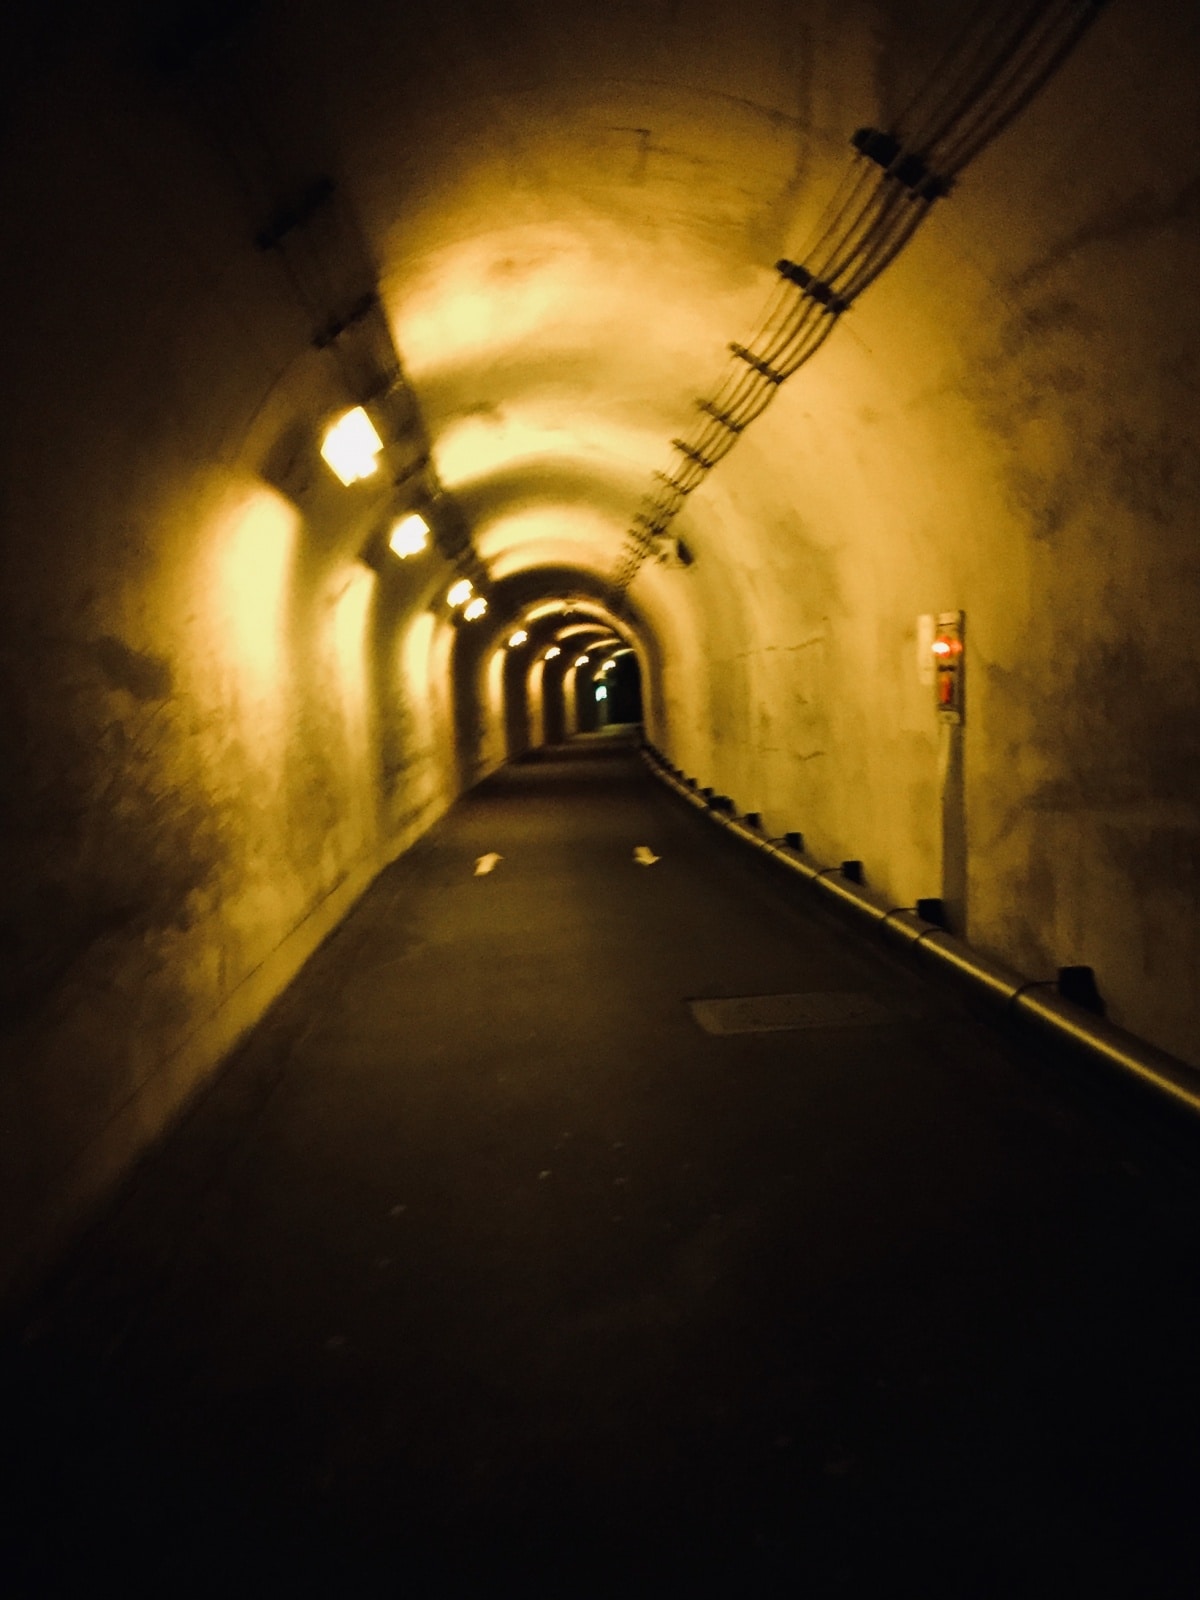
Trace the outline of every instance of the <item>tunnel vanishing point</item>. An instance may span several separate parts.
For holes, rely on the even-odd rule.
[[[9,6],[0,25],[0,162],[3,174],[3,1065],[0,1071],[0,1282],[16,1283],[50,1253],[184,1105],[383,867],[505,758],[569,730],[617,650],[640,664],[646,734],[675,766],[831,864],[850,859],[895,907],[933,896],[974,949],[1040,982],[1065,966],[1091,967],[1113,1023],[1200,1068],[1200,539],[1200,73],[1200,19],[1184,0],[837,1],[770,3],[425,0],[49,0]]]

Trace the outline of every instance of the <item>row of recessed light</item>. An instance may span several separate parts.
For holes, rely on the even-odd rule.
[[[320,454],[345,486],[367,478],[377,471],[383,444],[369,416],[362,407],[356,407],[342,414],[325,433]],[[421,553],[428,547],[430,527],[421,514],[413,511],[395,522],[388,539],[388,547],[401,560]],[[471,580],[463,578],[456,581],[447,592],[446,601],[452,610],[461,606],[464,620],[476,621],[488,611],[486,598],[474,594]]]
[[[322,456],[344,485],[363,480],[376,472],[383,443],[363,407],[356,407],[342,414],[325,433],[321,448]],[[396,521],[388,538],[388,547],[401,560],[421,553],[428,545],[430,529],[424,517],[414,511]],[[453,610],[461,606],[464,620],[473,622],[487,613],[487,600],[475,594],[471,580],[464,577],[452,584],[446,595],[446,602]],[[527,641],[526,629],[518,629],[508,639],[509,648],[516,648]],[[542,659],[549,661],[561,653],[558,646],[552,646]],[[583,653],[573,664],[579,668],[588,663],[589,657]],[[610,659],[602,671],[612,664]]]
[[[510,635],[507,642],[509,648],[518,648],[528,641],[528,632],[523,628],[519,628]],[[544,652],[543,661],[549,661],[557,657],[562,653],[559,645],[552,645]],[[590,658],[586,655],[580,655],[573,664],[578,667],[586,664]]]

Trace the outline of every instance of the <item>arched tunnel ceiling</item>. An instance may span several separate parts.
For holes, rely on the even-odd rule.
[[[548,7],[538,4],[392,7],[354,0],[330,14],[309,6],[289,9],[286,34],[297,86],[310,85],[372,255],[396,345],[420,403],[441,482],[460,499],[486,564],[499,578],[528,566],[568,561],[599,573],[611,572],[632,514],[722,360],[728,339],[744,335],[773,284],[773,268],[810,226],[846,164],[850,132],[902,101],[952,27],[954,8],[775,3]]]
[[[562,562],[609,575],[632,518],[726,359],[728,341],[747,337],[775,284],[774,263],[799,251],[846,171],[855,128],[888,128],[935,71],[962,28],[963,8],[941,0],[725,4],[493,5],[477,0],[397,6],[375,0],[259,6],[239,1],[198,11],[234,14],[240,89],[217,103],[216,118],[250,112],[297,181],[329,169],[374,271],[389,329],[418,403],[440,481],[459,501],[484,564],[495,577]],[[973,216],[943,225],[894,305],[856,315],[842,372],[806,380],[810,403],[872,448],[865,422],[889,391],[910,389],[913,364],[955,341],[955,320],[976,321],[980,284],[961,298],[962,270],[988,280],[1022,234],[1021,211],[1046,209],[1046,174],[1033,172],[1020,193],[1003,166],[980,186]],[[701,493],[680,529],[702,555],[717,511]],[[888,441],[907,469],[940,447],[926,436]],[[1007,9],[1085,17],[1099,7],[1066,4]],[[811,514],[835,538],[837,526],[814,483]],[[789,417],[804,426],[810,407],[789,398]],[[738,555],[756,565],[764,552],[752,544]]]
[[[945,0],[719,4],[509,5],[351,0],[333,10],[310,0],[175,0],[165,8],[131,4],[115,53],[155,65],[158,95],[182,106],[202,140],[217,147],[262,235],[287,192],[303,195],[330,178],[335,198],[307,212],[284,252],[287,270],[314,285],[331,335],[352,325],[362,294],[375,292],[416,402],[437,477],[459,506],[485,567],[498,579],[533,566],[566,564],[610,576],[638,508],[726,362],[729,341],[748,337],[776,284],[775,261],[798,254],[847,171],[856,128],[888,128],[936,74],[962,30],[964,9]],[[911,389],[915,364],[936,371],[1009,255],[1020,259],[1027,213],[1046,213],[1050,162],[1017,185],[1001,163],[923,249],[921,270],[907,274],[896,305],[855,311],[840,372],[805,375],[805,397],[788,398],[788,419],[825,450],[814,409],[841,434],[832,448],[873,449],[885,472],[888,451],[920,472],[941,446],[933,436],[869,438],[881,396]],[[701,492],[680,524],[690,553],[729,535],[733,522]],[[1083,19],[1102,8],[1074,0],[1031,3],[1002,13]],[[278,392],[315,397],[311,365],[297,360]],[[48,36],[58,20],[105,10],[63,0],[40,26]],[[837,521],[814,480],[811,517],[836,539]],[[751,534],[738,559],[756,566],[770,550]],[[111,22],[92,25],[111,53]]]

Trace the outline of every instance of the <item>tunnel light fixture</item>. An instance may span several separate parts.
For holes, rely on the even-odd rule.
[[[558,657],[561,653],[560,647],[556,645],[552,645],[545,653],[544,659],[548,661]]]
[[[576,668],[582,667],[588,663],[590,657],[586,654],[582,654],[575,660],[574,664]]]
[[[390,549],[401,559],[418,554],[426,548],[430,532],[429,525],[420,514],[415,512],[398,520],[393,527],[388,541]]]
[[[473,621],[482,617],[487,612],[487,602],[482,596],[478,596],[467,604],[463,612],[464,620]]]
[[[321,455],[343,484],[347,485],[370,476],[377,470],[379,454],[384,446],[365,410],[361,407],[355,407],[341,415],[326,432],[321,447]]]
[[[607,698],[607,689],[603,684],[596,687],[595,696],[597,702],[605,701]]]
[[[514,633],[510,635],[507,641],[510,648],[516,648],[525,643],[528,638],[528,632],[524,629],[517,629]]]
[[[448,606],[455,607],[466,604],[473,592],[473,585],[470,579],[463,578],[456,581],[447,592],[446,599]]]

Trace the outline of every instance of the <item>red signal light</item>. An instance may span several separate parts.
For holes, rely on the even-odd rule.
[[[940,719],[946,722],[961,723],[963,719],[964,614],[960,611],[940,614],[937,619],[937,630],[931,648],[935,661],[935,701]]]

